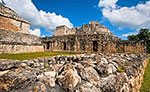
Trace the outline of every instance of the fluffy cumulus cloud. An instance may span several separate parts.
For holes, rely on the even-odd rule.
[[[103,16],[109,20],[113,25],[116,25],[120,27],[129,27],[138,29],[141,28],[150,28],[150,1],[147,1],[147,2],[143,4],[139,4],[135,6],[129,7],[123,7],[119,6],[116,4],[118,0],[100,0],[98,6],[101,8]]]
[[[30,29],[30,34],[37,36],[40,36],[41,34],[41,33],[40,29],[33,29],[35,30]]]
[[[2,0],[5,4],[7,6],[13,9],[22,17],[26,19],[30,22],[32,27],[34,28],[38,28],[42,27],[46,29],[47,30],[54,31],[56,27],[56,26],[65,25],[71,28],[72,27],[73,27],[72,23],[68,20],[70,19],[64,17],[60,15],[55,15],[57,14],[53,12],[53,13],[42,11],[44,10],[38,10],[34,4],[33,4],[32,0]]]

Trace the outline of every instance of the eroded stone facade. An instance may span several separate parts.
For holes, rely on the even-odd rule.
[[[30,28],[30,23],[24,19],[22,18],[15,12],[11,9],[7,7],[0,3],[0,53],[18,53],[35,52],[40,52],[44,51],[43,46],[41,42],[41,38],[37,37],[38,36],[31,35],[29,34]]]
[[[55,32],[55,36],[42,38],[42,43],[44,44],[45,50],[46,51],[64,52],[68,52],[85,53],[111,53],[126,52],[143,53],[145,53],[145,47],[144,43],[139,43],[123,40],[122,41],[119,37],[115,37],[113,33],[103,25],[99,24],[99,22],[97,21],[90,21],[89,24],[83,25],[80,29],[79,27],[73,28],[71,29],[65,26],[61,26],[57,27]]]
[[[18,32],[29,34],[30,27],[30,23],[24,19],[22,18],[15,12],[11,9],[7,7],[0,3],[0,30],[4,30]]]
[[[41,38],[38,37],[33,35],[21,33],[17,32],[0,30],[0,53],[19,53],[34,52],[42,52],[44,51],[43,46],[41,42]]]
[[[70,35],[79,34],[107,34],[105,33],[113,35],[113,33],[107,28],[103,25],[99,24],[99,22],[97,21],[90,21],[89,24],[86,24],[81,27],[82,28],[77,27],[75,28],[71,28],[71,29],[64,25],[63,26],[59,26],[56,28],[55,35],[56,36]]]
[[[116,37],[111,34],[107,33],[98,33],[96,34],[78,34],[70,35],[58,36],[48,37],[42,38],[42,42],[44,45],[46,51],[66,52],[70,52],[85,53],[103,53],[111,53],[126,52],[143,53],[145,53],[145,47],[144,43],[137,43],[129,41],[123,40],[119,39],[121,38]]]

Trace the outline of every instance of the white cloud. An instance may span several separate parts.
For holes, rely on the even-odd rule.
[[[100,0],[99,3],[98,7],[99,5],[99,7],[112,8],[116,8],[116,2],[118,2],[118,0]]]
[[[111,0],[100,0],[99,5],[102,9],[101,8],[104,17],[108,19],[112,24],[120,27],[127,27],[139,29],[140,28],[150,28],[150,1],[148,1],[144,4],[138,4],[137,6],[127,7],[121,7],[116,4],[118,0],[112,0],[112,2],[110,3],[107,2]]]
[[[44,35],[40,36],[43,37],[47,37]]]
[[[128,37],[130,35],[137,35],[139,33],[137,32],[130,32],[126,34],[122,34],[122,37]]]
[[[35,30],[30,29],[30,34],[35,35],[39,37],[40,37],[41,33],[40,29],[33,29]]]
[[[2,2],[2,0],[0,0],[1,4]]]
[[[57,14],[53,12],[53,13],[42,11],[44,10],[38,10],[34,4],[33,4],[32,0],[3,0],[3,1],[6,5],[7,6],[13,9],[22,17],[26,19],[30,22],[32,27],[37,28],[43,27],[44,28],[48,30],[53,31],[55,30],[56,26],[65,25],[71,28],[73,27],[73,25],[69,20],[69,19],[64,17],[60,15],[55,15]]]

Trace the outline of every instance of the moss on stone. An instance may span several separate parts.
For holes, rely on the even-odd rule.
[[[127,69],[123,66],[119,66],[121,67],[118,67],[118,72],[125,72],[126,70]]]

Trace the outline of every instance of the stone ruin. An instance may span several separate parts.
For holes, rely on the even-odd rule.
[[[41,38],[38,37],[33,35],[30,35],[30,23],[24,19],[22,18],[15,12],[11,9],[5,6],[1,3],[0,4],[0,53],[18,53],[35,52],[40,52],[44,51],[43,46],[41,42]]]
[[[102,34],[103,33],[104,34],[105,33],[113,35],[113,33],[103,25],[99,24],[99,21],[90,21],[89,24],[86,24],[81,27],[82,28],[77,27],[75,28],[71,28],[71,29],[66,26],[65,25],[56,27],[55,36],[59,36],[70,35],[74,35],[79,34],[77,35],[84,34]]]
[[[0,60],[0,92],[139,92],[143,78],[145,68],[148,62],[148,58],[147,58],[146,54],[133,54],[129,53],[111,54],[104,54],[100,53],[98,54],[85,54],[69,56],[56,56],[49,58],[45,58],[43,59],[41,58],[33,60],[26,60],[22,61],[12,60]]]
[[[35,36],[29,34],[30,27],[30,23],[21,17],[11,9],[7,7],[0,3],[0,53],[16,53],[35,52],[49,51],[64,52],[87,53],[108,53],[125,52],[144,53],[145,51],[145,47],[144,43],[138,43],[122,40],[119,38],[114,36],[114,34],[107,28],[103,25],[99,24],[99,22],[97,21],[90,21],[89,24],[86,24],[81,27],[71,28],[71,29],[66,26],[60,26],[56,28],[55,35],[51,37],[46,37],[42,38]]]
[[[29,34],[30,27],[30,23],[26,20],[22,18],[15,12],[11,9],[5,6],[1,3],[0,4],[0,30],[14,31],[15,32],[25,33]]]
[[[83,25],[80,29],[79,27],[70,29],[66,26],[60,26],[56,28],[55,35],[52,37],[48,37],[42,38],[42,42],[44,45],[45,52],[46,51],[64,52],[68,52],[85,53],[109,53],[126,52],[143,53],[145,52],[145,47],[144,43],[137,43],[120,39],[119,37],[115,37],[113,33],[107,28],[103,25],[99,24],[99,22],[97,21],[90,21],[89,24],[87,24]]]
[[[145,68],[148,62],[148,58],[145,53],[145,47],[144,43],[138,43],[122,40],[114,35],[111,31],[97,21],[90,21],[89,24],[83,25],[80,29],[79,27],[73,28],[69,28],[65,26],[60,26],[56,28],[55,35],[51,37],[46,37],[42,38],[35,36],[29,34],[30,27],[30,23],[24,19],[18,16],[14,11],[9,8],[4,6],[0,2],[0,53],[15,53],[36,52],[49,51],[64,52],[87,53],[98,53],[96,54],[84,54],[68,56],[56,56],[48,58],[40,58],[32,60],[26,60],[22,61],[14,60],[0,60],[0,92],[139,92],[144,73]],[[132,52],[132,53],[115,53],[117,52]],[[132,54],[134,52],[139,54]],[[107,54],[111,52],[113,54]]]

